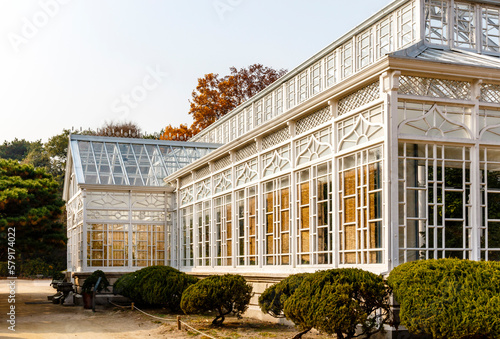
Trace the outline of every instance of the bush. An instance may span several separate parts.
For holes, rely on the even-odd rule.
[[[329,334],[336,334],[338,338],[353,338],[356,333],[356,328],[360,323],[363,335],[369,336],[383,329],[383,324],[387,322],[390,316],[389,293],[381,276],[359,269],[350,269],[332,269],[324,271],[319,271],[304,278],[303,282],[287,300],[284,305],[284,312],[286,317],[300,327],[307,330],[313,328]]]
[[[217,312],[216,318],[211,323],[216,326],[221,326],[225,318],[225,315],[232,313],[241,319],[241,314],[245,312],[252,296],[252,285],[251,287],[241,275],[226,274],[224,275],[216,275],[210,276],[200,281],[186,289],[182,295],[181,308],[186,314],[191,313],[203,313],[209,311],[213,311]]]
[[[36,259],[31,259],[21,264],[20,271],[20,275],[24,277],[34,277],[38,275],[43,275],[41,276],[47,277],[51,275],[52,271],[52,267],[46,262],[39,258],[34,258]]]
[[[9,276],[8,271],[8,262],[0,262],[0,277],[5,277]]]
[[[166,307],[174,311],[180,310],[180,303],[182,294],[187,287],[197,282],[198,278],[186,274],[168,266],[150,266],[137,271],[124,275],[117,280],[114,285],[114,293],[123,295],[131,299],[138,304],[156,307]]]
[[[121,295],[126,296],[132,299],[131,296],[133,287],[133,283],[135,279],[135,272],[131,272],[133,273],[128,273],[123,275],[119,278],[117,279],[113,285],[113,294],[117,295],[117,294]]]
[[[93,288],[95,284],[97,284],[98,279],[101,278],[101,280],[98,286],[97,287],[96,292],[101,292],[105,289],[107,291],[110,284],[106,277],[105,273],[101,270],[96,270],[87,278],[85,280],[82,286],[82,292],[85,293],[91,293]]]
[[[284,317],[283,309],[286,301],[295,291],[299,287],[302,282],[310,273],[302,273],[291,275],[280,282],[270,286],[263,292],[259,298],[259,305],[263,313],[267,313],[274,317],[279,318]]]
[[[388,282],[393,289],[394,295],[401,306],[400,318],[402,323],[412,334],[428,334],[436,338],[464,338],[475,337],[500,338],[500,273],[500,262],[480,262],[456,259],[434,259],[406,263],[396,267],[390,274]]]

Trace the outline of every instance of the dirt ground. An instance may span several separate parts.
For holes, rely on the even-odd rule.
[[[206,338],[191,330],[178,330],[176,322],[165,322],[151,318],[136,311],[124,310],[113,307],[98,307],[95,313],[80,306],[64,306],[52,304],[47,301],[47,296],[56,293],[50,285],[50,280],[16,280],[16,299],[15,332],[8,329],[9,296],[9,280],[0,280],[0,338],[48,338],[52,339],[63,338],[101,338],[105,339],[144,338]],[[202,316],[183,316],[182,320],[197,329],[215,338],[275,338],[279,339],[290,338],[296,333],[296,329],[292,327],[265,322],[249,318],[238,319],[234,318],[228,318],[223,329],[216,329],[210,326],[211,318]],[[303,337],[307,339],[315,339],[332,338],[316,333],[312,333]],[[175,315],[162,314],[161,310],[145,310],[161,317],[170,318],[175,318]]]

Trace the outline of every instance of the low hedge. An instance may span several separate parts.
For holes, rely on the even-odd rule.
[[[268,287],[260,296],[258,301],[262,312],[267,313],[274,317],[279,318],[285,317],[283,311],[285,302],[295,291],[301,284],[302,282],[310,273],[300,273],[298,274],[294,274],[279,282]]]
[[[168,266],[151,266],[122,276],[115,282],[113,290],[115,294],[120,294],[132,299],[135,303],[148,306],[159,307],[165,307],[175,311],[180,310],[180,303],[182,294],[187,287],[197,282],[198,278],[186,274]]]
[[[400,314],[401,322],[412,334],[426,334],[431,335],[435,338],[500,338],[500,262],[481,262],[457,259],[433,259],[406,263],[398,266],[390,273],[388,281],[401,308]]]

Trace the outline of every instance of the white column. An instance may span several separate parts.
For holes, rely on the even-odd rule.
[[[481,260],[480,245],[481,208],[480,205],[481,201],[480,192],[481,187],[480,158],[480,149],[478,139],[480,130],[479,121],[479,101],[481,93],[480,91],[482,82],[482,80],[475,80],[472,85],[472,99],[474,103],[471,120],[472,124],[471,129],[473,139],[476,141],[470,152],[471,161],[470,176],[471,181],[470,200],[471,205],[470,226],[472,227],[470,243],[472,249],[471,260]]]
[[[385,158],[383,171],[384,175],[383,195],[384,201],[384,225],[386,233],[384,247],[385,247],[384,260],[387,266],[388,270],[390,270],[399,264],[399,207],[398,202],[399,191],[398,172],[399,168],[398,157],[398,128],[397,124],[398,120],[397,101],[400,71],[394,71],[391,73],[385,73],[381,75],[381,94],[384,98],[384,117],[385,135],[384,152]]]
[[[82,270],[80,271],[86,272],[88,268],[87,265],[87,240],[88,242],[87,235],[87,213],[86,202],[87,194],[86,189],[82,189],[82,193],[83,213],[82,235],[82,245],[83,249],[82,262]]]
[[[338,177],[339,170],[336,155],[338,152],[338,130],[334,121],[338,113],[338,101],[329,101],[328,103],[330,107],[332,115],[332,146],[333,150],[332,163],[332,202],[332,256],[332,263],[335,268],[339,266],[339,256],[340,242],[339,233],[340,229],[339,206],[339,195],[338,197],[339,187]]]
[[[296,149],[294,141],[296,133],[296,122],[290,120],[288,123],[287,122],[291,138],[290,147],[290,162],[291,166],[290,179],[290,198],[292,203],[290,209],[290,216],[291,220],[290,227],[290,232],[289,234],[290,238],[291,266],[295,268],[297,265],[297,251],[298,253],[297,243],[297,194],[295,170],[297,158]]]

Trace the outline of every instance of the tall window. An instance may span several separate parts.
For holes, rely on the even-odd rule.
[[[353,46],[352,42],[350,42],[345,44],[342,48],[342,77],[345,78],[349,76],[354,72],[353,67]]]
[[[426,41],[435,44],[446,45],[448,40],[448,1],[440,0],[426,0],[425,15],[425,31]]]
[[[382,241],[383,237],[382,220],[382,147],[380,146],[368,150],[364,150],[339,159],[339,200],[340,224],[339,228],[340,236],[340,264],[367,264],[382,263]]]
[[[210,205],[210,201],[205,201],[205,202],[197,204],[197,222],[198,220],[197,229],[198,229],[197,236],[198,253],[197,260],[197,266],[211,266],[210,260],[211,256],[210,249]]]
[[[485,260],[491,260],[500,261],[500,171],[500,149],[488,147],[489,148],[482,148],[480,152],[481,170],[481,206],[482,210],[481,237],[481,258]]]
[[[330,162],[308,168],[297,173],[297,224],[296,236],[297,260],[297,264],[332,264],[332,226],[331,203],[332,199],[331,168]]]
[[[460,47],[465,48],[474,49],[476,45],[475,32],[476,27],[475,10],[475,6],[471,4],[465,3],[459,3],[455,2],[455,17],[454,38],[454,42],[456,47]]]
[[[283,111],[283,92],[282,88],[280,88],[275,91],[275,115],[278,115],[282,113]]]
[[[183,266],[194,266],[194,247],[193,249],[194,241],[193,216],[193,208],[191,205],[190,207],[184,208],[180,210],[181,230],[181,261]]]
[[[295,79],[293,79],[289,81],[288,82],[286,86],[287,86],[287,109],[290,109],[294,107],[295,105]]]
[[[286,176],[264,183],[264,197],[265,201],[264,212],[264,263],[267,265],[286,265],[290,264],[290,176]]]
[[[165,243],[166,245],[164,225],[138,224],[133,226],[132,238],[133,244],[133,266],[138,266],[138,267],[154,265],[165,265]],[[120,232],[119,238],[119,249],[122,249],[122,244],[126,243],[126,240],[121,238],[128,235]],[[122,251],[118,251],[118,253],[114,253],[113,257],[117,256],[122,257]]]
[[[483,45],[483,49],[487,51],[498,52],[500,51],[500,10],[496,8],[486,8],[488,7],[482,9],[482,33],[483,39],[482,43]]]
[[[257,232],[257,204],[256,187],[252,186],[238,191],[236,193],[237,219],[237,223],[235,231],[235,235],[237,243],[237,265],[257,265],[258,261]]]
[[[120,267],[128,266],[128,235],[129,225],[123,224],[108,224],[96,223],[87,225],[87,266]],[[133,265],[142,264],[141,266],[147,266],[147,254],[139,251],[145,247],[140,244],[134,253],[141,253],[140,256],[146,261],[138,263],[136,261]]]
[[[376,37],[377,41],[376,50],[376,58],[380,58],[384,56],[393,50],[392,26],[392,21],[390,17],[380,22],[377,26],[377,33]]]
[[[401,143],[399,149],[400,162],[399,175],[399,222],[400,262],[434,258],[453,257],[465,259],[470,259],[471,241],[471,208],[470,195],[471,189],[469,148],[431,144]]]
[[[372,61],[372,35],[371,30],[369,30],[357,36],[357,50],[358,68],[361,69],[369,65]]]
[[[228,266],[232,265],[232,214],[231,195],[229,194],[215,199],[215,227],[214,231],[215,249],[215,258],[216,260],[215,265],[220,266]]]
[[[310,91],[311,95],[313,95],[318,94],[321,90],[321,63],[317,63],[311,67],[310,76]]]
[[[270,95],[266,96],[265,100],[264,101],[265,109],[265,113],[264,120],[266,121],[270,120],[273,116],[273,107],[272,103],[273,101],[273,97],[271,93]]]
[[[336,74],[335,53],[333,53],[328,56],[327,57],[325,62],[326,74],[326,87],[329,87],[336,83]]]
[[[255,103],[255,121],[254,126],[256,127],[260,125],[262,123],[263,119],[263,102],[264,101],[260,100]]]

